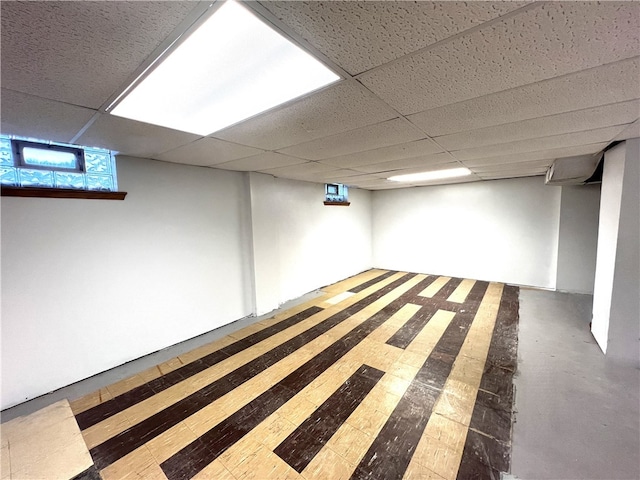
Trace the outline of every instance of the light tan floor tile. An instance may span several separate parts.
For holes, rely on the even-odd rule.
[[[73,401],[70,401],[70,405],[73,412],[76,415],[113,398],[110,392],[106,388],[102,388],[98,390]]]
[[[292,480],[300,478],[300,475],[274,453],[270,451],[262,445],[248,460],[233,470],[232,473],[238,480]]]
[[[421,368],[424,363],[426,359],[424,356],[417,353],[406,350],[404,350],[398,359],[398,362],[402,363],[416,367]]]
[[[299,396],[296,396],[290,400],[284,405],[278,409],[277,413],[293,424],[298,425],[308,418],[317,408],[315,404],[304,398]]]
[[[357,465],[365,454],[373,439],[372,437],[359,430],[345,421],[327,443],[327,447],[337,453],[349,463],[353,465]]]
[[[201,414],[202,410],[184,420],[183,423],[198,437],[204,434],[211,429],[230,416],[233,411],[238,409],[234,407],[232,402],[224,403],[229,401],[223,397],[222,398],[208,406],[206,412]]]
[[[420,355],[428,356],[435,346],[448,326],[455,315],[455,313],[443,310],[438,310],[432,317],[427,324],[418,334],[407,347],[406,351]]]
[[[421,292],[420,291],[419,295],[424,297],[431,298],[439,292],[441,288],[448,283],[452,279],[449,277],[440,276],[426,288]]]
[[[229,345],[230,345],[236,341],[235,339],[229,336],[225,336],[215,341],[197,348],[188,352],[179,355],[179,358],[186,364],[202,358]]]
[[[448,480],[456,480],[457,473],[462,455],[462,450],[458,451],[441,441],[423,434],[415,451],[405,474],[405,478],[412,476],[414,471],[419,471],[432,470],[438,475]]]
[[[433,413],[437,413],[449,419],[468,426],[472,415],[477,393],[477,389],[465,383],[450,379],[446,383],[433,409]]]
[[[194,476],[192,480],[237,480],[219,460],[219,458],[204,468],[204,469]]]
[[[147,448],[143,445],[124,457],[99,472],[103,480],[132,480],[136,479],[153,480],[166,480],[166,477],[157,463]]]
[[[234,338],[237,340],[245,338],[253,334],[266,328],[263,324],[258,322],[247,326],[228,335],[232,338]]]
[[[400,396],[404,395],[405,392],[411,382],[408,380],[392,375],[385,374],[379,382],[379,384],[389,392],[395,395]]]
[[[375,437],[386,422],[388,418],[388,415],[376,409],[375,403],[371,402],[363,402],[356,408],[350,417],[345,421],[351,425],[351,426],[372,437]]]
[[[1,446],[0,455],[0,480],[9,480],[11,477],[11,464],[10,457],[9,446],[8,442],[3,441]]]
[[[325,446],[313,459],[306,468],[302,471],[301,476],[308,480],[324,480],[328,479],[337,480],[348,480],[355,469],[355,465],[352,465],[346,460],[338,454]]]
[[[187,427],[185,423],[181,422],[154,438],[145,444],[155,461],[160,464],[188,445],[198,438],[191,429]]]
[[[32,414],[14,419],[3,424],[1,431],[3,457],[9,455],[11,478],[23,480],[57,477],[62,478],[71,478],[89,468],[93,463],[76,422],[73,413],[67,400],[62,400]]]
[[[469,279],[463,279],[456,289],[452,293],[447,300],[453,302],[460,303],[464,303],[469,293],[477,281]]]
[[[386,270],[373,269],[361,273],[331,285],[323,287],[322,291],[329,293],[338,293],[349,290],[355,287],[375,278],[387,272]]]
[[[329,298],[322,302],[316,305],[322,308],[327,308],[334,305],[338,304],[356,294],[352,292],[345,291]]]
[[[278,413],[276,412],[271,415],[257,426],[257,427],[248,434],[253,438],[259,441],[269,449],[273,450],[299,426],[293,423]]]
[[[421,466],[417,469],[408,469],[403,477],[403,480],[445,480],[441,476],[431,471],[427,467]]]
[[[127,416],[126,411],[114,415],[93,426],[82,431],[82,435],[87,446],[90,449],[102,443],[108,439],[129,428],[133,423]]]
[[[120,395],[134,388],[144,384],[145,382],[144,378],[138,375],[134,375],[124,379],[108,386],[107,387],[108,390],[113,397]]]
[[[467,426],[449,419],[437,413],[433,413],[430,418],[427,426],[425,429],[425,434],[443,442],[453,448],[462,451],[465,443],[468,430]]]
[[[243,471],[247,464],[258,455],[260,450],[265,448],[262,444],[252,439],[251,437],[245,436],[223,453],[219,458],[220,462],[235,476],[237,476],[234,472],[239,469]]]

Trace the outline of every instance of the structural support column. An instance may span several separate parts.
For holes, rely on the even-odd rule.
[[[640,139],[636,138],[619,145],[605,153],[601,198],[593,311],[592,332],[601,349],[612,359],[622,363],[640,366],[640,162]]]

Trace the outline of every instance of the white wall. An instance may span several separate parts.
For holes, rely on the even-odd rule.
[[[618,362],[640,367],[640,149],[640,139],[636,138],[619,145],[605,153],[597,260],[593,312],[592,331],[602,350],[612,359]]]
[[[561,199],[559,233],[557,279],[556,288],[561,291],[592,294],[594,286],[597,244],[598,240],[598,226],[600,195],[600,183],[591,185],[569,186],[561,186]]]
[[[371,268],[371,191],[349,189],[350,206],[324,206],[324,185],[276,178],[258,173],[250,173],[251,194],[257,310],[258,314],[270,311],[286,301],[323,286]]]
[[[382,268],[415,271],[453,276],[506,282],[555,289],[559,223],[560,187],[545,186],[543,177],[527,178],[413,188],[373,192],[373,266]]]
[[[118,161],[120,190],[129,192],[124,201],[2,197],[2,409],[210,330],[251,313],[250,265],[247,256],[250,236],[246,234],[249,205],[242,174],[121,157]]]

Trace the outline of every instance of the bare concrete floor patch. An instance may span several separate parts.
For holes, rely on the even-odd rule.
[[[520,295],[519,357],[518,372],[515,379],[516,393],[515,403],[516,419],[513,429],[512,475],[521,480],[540,479],[620,480],[640,478],[640,370],[633,368],[619,366],[607,360],[596,344],[589,330],[592,296],[523,289]]]

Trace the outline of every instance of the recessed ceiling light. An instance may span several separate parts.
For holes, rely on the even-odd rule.
[[[235,1],[228,0],[134,88],[122,100],[110,113],[118,116],[205,136],[339,80],[339,76],[330,70],[319,61],[264,23],[246,8]]]
[[[425,172],[411,174],[399,175],[388,177],[388,180],[402,182],[416,182],[438,180],[469,175],[472,173],[469,169],[461,167],[462,168],[457,168]]]

